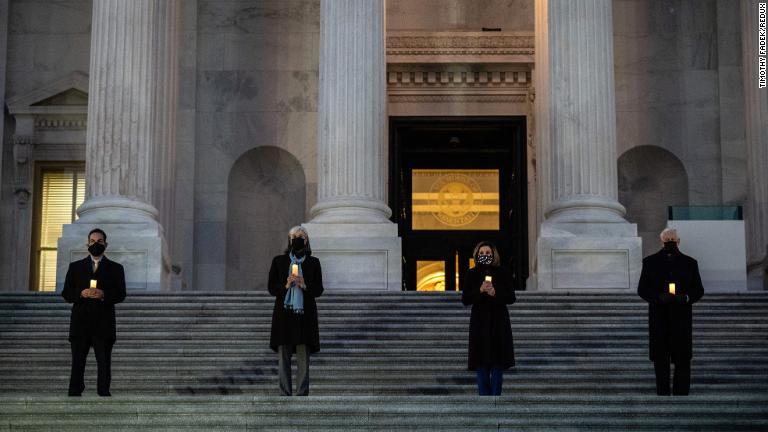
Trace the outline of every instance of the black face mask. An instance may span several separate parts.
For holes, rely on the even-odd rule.
[[[101,256],[104,252],[106,248],[107,247],[103,244],[99,243],[94,243],[88,247],[88,250],[91,255],[96,257]]]
[[[477,263],[481,265],[488,265],[492,264],[493,260],[493,255],[479,255],[477,258]]]
[[[305,239],[301,237],[297,237],[292,239],[291,240],[291,249],[295,256],[300,254],[303,255],[305,247]]]
[[[664,242],[664,249],[668,251],[673,251],[677,250],[677,243],[674,241],[667,241],[669,242]]]

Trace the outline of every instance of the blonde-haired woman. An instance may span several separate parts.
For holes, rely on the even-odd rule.
[[[479,395],[501,395],[504,370],[514,366],[514,358],[513,341],[507,305],[514,303],[516,299],[511,277],[508,271],[500,266],[501,259],[497,249],[491,242],[483,241],[475,247],[473,255],[476,265],[466,274],[462,296],[463,305],[472,306],[469,331],[468,370],[476,371]]]
[[[290,396],[292,392],[291,371],[291,357],[294,352],[297,356],[297,395],[306,396],[309,392],[309,354],[319,352],[319,333],[317,309],[315,299],[323,293],[322,275],[319,259],[312,257],[308,233],[303,227],[297,226],[290,229],[289,234],[288,245],[283,254],[277,256],[273,259],[269,273],[268,290],[276,298],[273,311],[270,344],[271,349],[279,354],[278,366],[279,372],[279,386],[281,395]]]

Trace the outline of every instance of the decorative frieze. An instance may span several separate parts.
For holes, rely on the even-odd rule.
[[[482,94],[396,94],[389,96],[389,103],[524,103],[526,100],[526,95],[504,95]]]
[[[490,87],[527,88],[531,82],[531,76],[530,71],[430,71],[416,70],[418,71],[388,71],[388,88],[418,87],[431,86],[452,88],[459,87],[481,87],[486,86]]]
[[[534,56],[534,34],[515,34],[503,33],[493,34],[486,32],[467,32],[463,33],[449,32],[425,33],[414,32],[387,36],[387,56],[413,56],[420,55],[443,56]]]
[[[475,32],[437,32],[433,33],[415,32],[396,32],[387,37],[387,86],[389,103],[502,103],[525,104],[525,97],[532,85],[531,68],[533,61],[533,34],[522,34]]]
[[[87,126],[87,120],[85,116],[72,117],[54,116],[48,116],[42,117],[40,116],[35,118],[35,130],[42,130],[54,131],[61,130],[85,130]]]

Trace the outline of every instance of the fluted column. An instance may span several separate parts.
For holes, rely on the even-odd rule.
[[[311,211],[312,220],[304,225],[309,232],[313,253],[322,260],[324,285],[331,290],[355,289],[386,290],[400,290],[402,286],[401,244],[396,225],[388,220],[392,212],[386,204],[387,150],[386,80],[384,0],[321,0],[320,59],[318,146],[318,201]]]
[[[758,48],[759,25],[758,0],[741,0],[743,64],[747,156],[748,192],[745,211],[745,222],[747,245],[747,259],[750,276],[763,279],[762,284],[766,285],[766,266],[768,266],[768,118],[768,88],[759,88],[758,74],[759,66],[759,57],[766,59],[767,55],[760,55]]]
[[[548,4],[548,32],[549,44],[547,53],[549,67],[545,78],[549,84],[548,105],[540,107],[548,110],[548,122],[543,126],[549,128],[550,186],[546,218],[559,221],[594,222],[621,222],[626,209],[618,202],[613,50],[612,11],[611,0],[551,0],[542,2]]]
[[[318,202],[312,209],[313,223],[386,223],[392,212],[385,203],[386,150],[386,66],[385,51],[384,0],[323,0],[321,4],[320,63],[319,99]]]
[[[177,90],[178,63],[177,58],[179,0],[93,0],[87,134],[86,139],[86,200],[77,211],[79,218],[74,224],[64,226],[58,249],[57,284],[62,285],[67,264],[72,258],[85,253],[84,246],[87,232],[98,226],[107,232],[110,245],[107,253],[126,267],[127,288],[154,291],[168,288],[170,275],[170,258],[165,227],[172,227]]]
[[[631,290],[636,287],[641,259],[640,241],[635,224],[630,224],[624,219],[625,209],[618,201],[612,11],[612,0],[536,0],[536,63],[534,84],[536,91],[536,128],[541,178],[539,192],[545,218],[542,224],[537,246],[537,287],[542,290]]]
[[[157,68],[154,99],[155,103],[155,159],[153,183],[154,189],[154,197],[153,202],[159,213],[159,221],[165,229],[166,244],[173,245],[175,209],[176,121],[178,105],[178,53],[179,17],[180,5],[179,0],[161,0],[157,5],[157,16],[156,20],[158,28],[156,43]]]
[[[92,23],[92,36],[86,152],[87,199],[77,212],[85,222],[146,222],[158,220],[158,191],[163,189],[160,172],[169,159],[165,155],[172,142],[166,133],[170,112],[175,110],[175,100],[169,101],[166,92],[175,93],[175,88],[169,89],[175,74],[175,64],[170,64],[167,57],[169,53],[168,43],[177,27],[168,25],[167,18],[178,10],[177,0],[97,0],[93,2]]]

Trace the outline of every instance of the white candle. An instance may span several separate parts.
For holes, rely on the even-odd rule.
[[[492,276],[488,275],[486,276],[485,277],[485,281],[488,282],[492,282]]]
[[[291,269],[291,274],[294,276],[298,276],[299,272],[298,264],[292,264]]]
[[[677,294],[676,293],[676,288],[675,283],[669,283],[669,293],[673,295]]]
[[[97,287],[97,280],[93,279],[91,279],[90,282],[90,288],[92,289],[96,289]]]

